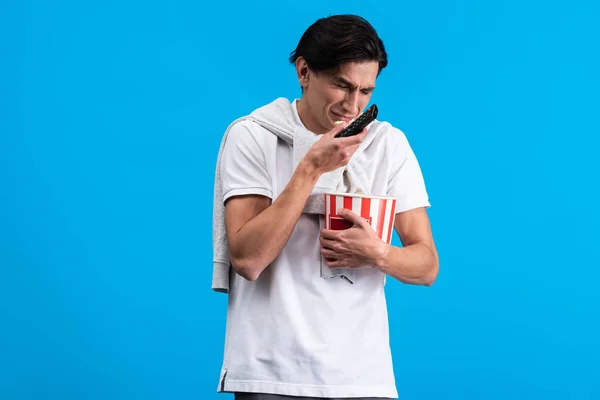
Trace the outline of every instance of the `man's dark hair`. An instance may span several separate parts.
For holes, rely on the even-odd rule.
[[[387,65],[388,61],[384,45],[371,24],[362,17],[355,15],[336,15],[319,19],[310,26],[303,34],[296,48],[291,54],[289,58],[290,63],[294,64],[299,57],[304,57],[310,69],[317,72],[334,70],[346,62],[363,62],[376,61],[379,65],[378,75]]]

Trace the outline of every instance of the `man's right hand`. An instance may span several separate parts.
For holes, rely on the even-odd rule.
[[[323,135],[305,154],[304,159],[319,175],[332,171],[348,164],[350,160],[367,134],[366,128],[359,134],[351,137],[335,138],[335,135],[339,134],[346,126],[345,122],[335,127],[331,130]]]
[[[342,131],[345,126],[337,126],[322,136],[307,152],[284,189],[271,204],[271,199],[258,195],[236,196],[229,199],[225,206],[225,221],[231,260],[234,270],[245,279],[256,280],[262,272],[280,253],[290,237],[303,210],[305,204],[321,174],[334,170],[347,164],[366,135],[366,130],[352,137],[342,138],[335,138],[335,135]]]

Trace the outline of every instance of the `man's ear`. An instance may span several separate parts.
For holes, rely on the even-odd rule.
[[[298,80],[300,85],[304,90],[307,86],[309,81],[310,70],[306,61],[303,57],[298,57],[295,64]]]

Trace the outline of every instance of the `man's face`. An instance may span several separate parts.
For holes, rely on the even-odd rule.
[[[308,129],[318,134],[322,134],[332,129],[337,121],[344,121],[348,122],[355,118],[362,112],[369,102],[373,91],[378,73],[378,63],[374,61],[361,63],[351,62],[340,65],[336,72],[311,72],[303,59],[297,63],[298,80],[303,88],[303,94],[298,106],[300,115]]]

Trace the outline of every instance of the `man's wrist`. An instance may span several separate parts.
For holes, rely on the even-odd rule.
[[[389,264],[389,258],[392,246],[382,241],[374,257],[373,264],[375,267],[384,272],[388,268]]]
[[[321,173],[314,165],[305,159],[302,159],[299,163],[296,170],[302,178],[309,180],[312,183],[316,184],[316,183],[320,177]]]

